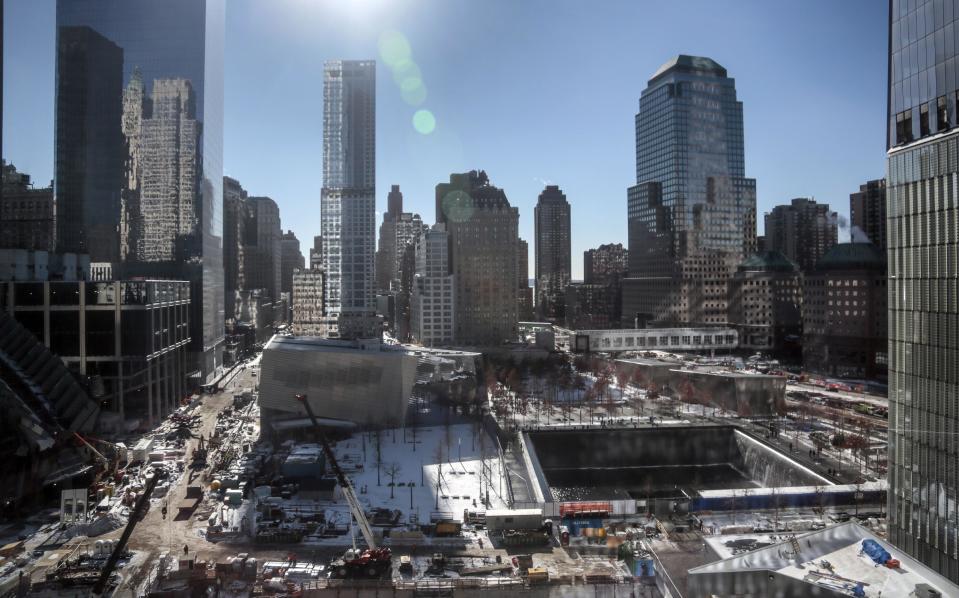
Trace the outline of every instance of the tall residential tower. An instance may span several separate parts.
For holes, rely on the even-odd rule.
[[[323,122],[323,185],[321,199],[321,229],[323,240],[323,257],[326,315],[330,320],[330,334],[344,338],[375,336],[379,334],[375,307],[375,61],[329,60],[324,67]]]

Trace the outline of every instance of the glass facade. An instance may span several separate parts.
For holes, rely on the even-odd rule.
[[[890,26],[888,164],[886,195],[886,234],[889,280],[889,538],[898,546],[954,581],[959,581],[959,537],[957,533],[959,487],[959,296],[959,137],[956,133],[959,75],[959,3],[948,0],[894,0],[890,2]]]
[[[122,262],[125,276],[160,275],[189,279],[193,288],[191,349],[200,378],[207,378],[221,362],[223,331],[222,192],[224,0],[58,0],[57,5],[56,151],[55,189],[58,205],[59,250],[88,253],[94,262]]]
[[[631,305],[623,305],[630,317],[641,312],[656,320],[669,320],[686,323],[723,323],[726,318],[726,281],[743,257],[755,249],[755,180],[745,178],[742,104],[737,100],[734,80],[728,77],[725,68],[708,58],[681,55],[663,65],[650,80],[642,95],[635,123],[637,185],[628,190],[630,289]]]
[[[956,0],[891,0],[890,5],[889,122],[887,142],[890,147],[905,144],[920,138],[946,131],[957,125],[957,92],[959,84],[959,4]]]
[[[375,319],[375,61],[332,60],[325,63],[324,73],[323,142],[323,187],[321,199],[321,225],[325,279],[326,312],[336,326],[330,331],[343,337],[374,334]]]
[[[889,152],[887,194],[887,231],[889,282],[889,518],[889,535],[894,543],[954,581],[959,581],[959,538],[957,534],[959,487],[959,303],[959,230],[959,135],[953,135]]]

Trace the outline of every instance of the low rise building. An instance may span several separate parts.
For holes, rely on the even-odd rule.
[[[33,188],[29,175],[18,172],[14,166],[3,161],[2,166],[2,194],[0,194],[0,247],[31,250],[54,251],[55,242],[55,207],[53,187]]]
[[[959,596],[958,586],[857,523],[849,522],[802,534],[789,534],[787,540],[731,556],[688,570],[687,593],[691,596],[775,596],[781,598],[868,596],[938,597]],[[705,550],[715,556],[725,553],[728,539],[719,536],[707,539]]]
[[[566,327],[573,329],[606,329],[617,328],[620,324],[621,298],[619,282],[609,282],[600,284],[574,283],[567,286],[566,293]]]
[[[187,395],[187,348],[191,339],[189,331],[190,285],[187,281],[149,280],[90,282],[82,281],[0,282],[0,306],[64,362],[66,366],[82,379],[87,380],[94,398],[126,418],[141,417],[152,423],[177,407],[180,400]]]
[[[273,337],[264,349],[261,361],[259,400],[264,430],[301,426],[310,427],[304,408],[296,398],[296,394],[306,394],[318,418],[365,425],[402,425],[416,375],[418,358],[401,346],[384,344],[377,339],[357,340],[337,340],[306,336],[286,337],[278,335]]]

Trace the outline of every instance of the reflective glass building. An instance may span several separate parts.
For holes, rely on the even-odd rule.
[[[378,333],[375,310],[375,61],[330,60],[326,62],[324,70],[323,139],[323,184],[321,200],[321,221],[326,309],[331,335],[347,338],[370,336]]]
[[[889,538],[895,544],[954,581],[959,581],[959,538],[957,532],[959,489],[959,228],[959,144],[957,102],[959,91],[959,3],[952,0],[892,0],[889,5],[888,165],[886,195],[889,308]]]
[[[629,248],[629,276],[624,283],[623,315],[628,323],[637,318],[671,323],[718,324],[726,322],[728,280],[744,256],[755,251],[755,180],[745,178],[742,104],[737,99],[734,81],[722,66],[709,58],[680,55],[663,65],[650,79],[640,98],[640,109],[635,121],[637,185],[628,190]]]
[[[89,253],[93,262],[118,262],[121,275],[186,279],[191,282],[191,352],[196,381],[205,380],[221,362],[223,335],[222,193],[224,0],[57,0],[57,39],[55,189],[58,206],[58,246],[61,251]]]

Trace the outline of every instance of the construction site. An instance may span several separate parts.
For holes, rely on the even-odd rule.
[[[537,596],[888,596],[926,586],[946,597],[959,590],[885,543],[885,483],[880,460],[831,441],[817,449],[815,432],[833,436],[880,417],[838,402],[846,391],[824,390],[832,404],[817,404],[809,386],[765,381],[776,374],[762,373],[761,390],[751,389],[750,371],[737,370],[732,392],[750,392],[746,401],[707,401],[717,387],[690,384],[688,375],[672,379],[667,372],[704,366],[716,380],[725,376],[722,365],[686,363],[638,371],[606,358],[588,363],[557,353],[540,365],[483,362],[480,391],[458,401],[414,381],[400,423],[342,418],[337,394],[315,398],[316,380],[296,374],[296,361],[255,357],[227,371],[210,392],[193,395],[149,431],[98,436],[95,425],[73,434],[78,475],[47,488],[48,497],[19,508],[0,530],[0,595],[227,596],[468,596],[484,592]],[[354,349],[307,341],[275,345],[281,353]],[[261,414],[264,387],[271,393],[267,404],[286,410],[283,418]],[[361,348],[338,359],[376,359],[378,349]],[[882,559],[883,575],[865,571]],[[449,375],[467,375],[452,361]],[[785,590],[770,591],[773,575]],[[737,412],[736,404],[748,405],[749,415]]]

